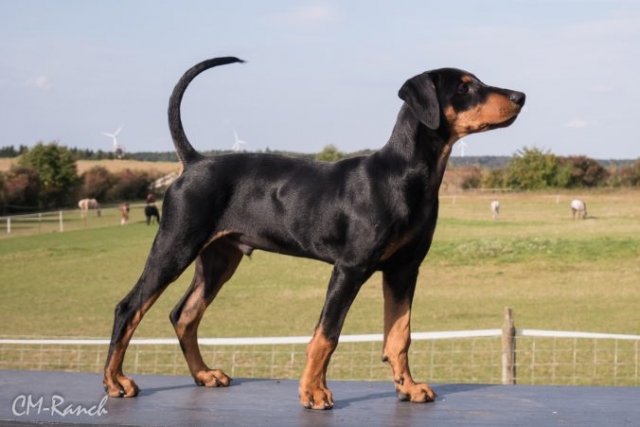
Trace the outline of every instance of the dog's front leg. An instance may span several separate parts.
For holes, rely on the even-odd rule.
[[[304,372],[299,385],[299,392],[301,405],[308,409],[331,409],[333,406],[333,396],[326,383],[326,371],[332,354],[337,346],[337,340],[328,338],[320,324],[319,324],[312,339],[308,345],[306,354],[307,360]]]
[[[411,308],[418,272],[418,267],[399,272],[383,272],[384,310],[384,336],[383,361],[388,361],[392,368],[395,385],[399,400],[409,400],[413,402],[422,402],[433,401],[436,395],[427,383],[418,384],[414,382],[409,367],[408,352],[411,340],[410,333],[410,324]]]
[[[367,280],[371,273],[357,268],[348,268],[335,264],[321,316],[312,339],[307,348],[307,360],[304,372],[300,381],[299,389],[300,401],[305,408],[312,409],[331,409],[333,405],[333,396],[326,384],[326,372],[331,357],[337,346],[340,333],[349,309],[363,283]]]

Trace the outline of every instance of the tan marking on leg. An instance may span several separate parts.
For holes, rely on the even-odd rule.
[[[103,381],[108,394],[112,397],[134,397],[139,393],[139,389],[133,380],[123,374],[123,364],[127,348],[135,330],[141,321],[144,315],[150,308],[163,291],[160,291],[149,299],[133,317],[121,339],[117,343],[105,369],[104,377]]]
[[[327,388],[326,381],[326,372],[331,356],[337,347],[337,343],[332,342],[326,338],[321,328],[317,328],[315,333],[307,348],[307,360],[304,372],[301,378],[299,387],[300,403],[306,408],[323,410],[333,408],[333,399],[331,391]]]
[[[228,235],[233,233],[233,231],[227,230],[222,230],[213,235],[203,246],[201,250],[201,252],[207,250],[212,243]]]
[[[204,313],[222,287],[233,275],[243,256],[242,252],[223,239],[218,241],[202,252],[196,263],[196,273],[187,298],[184,302],[180,317],[174,327],[187,362],[190,372],[197,384],[211,387],[228,386],[232,380],[223,371],[209,368],[205,363],[202,357],[197,340],[197,330]],[[213,257],[222,257],[226,262],[225,270],[220,272],[211,269],[207,259]],[[205,297],[204,293],[207,287],[211,288],[211,293]]]
[[[394,240],[388,245],[380,258],[381,261],[384,261],[390,258],[397,250],[401,248],[409,242],[414,237],[410,234],[406,234],[408,235],[403,235]]]
[[[417,384],[413,379],[410,371],[408,353],[411,341],[410,328],[411,307],[408,301],[396,302],[388,286],[384,283],[384,332],[383,361],[388,361],[391,367],[396,390],[400,400],[410,400],[414,402],[423,402],[435,400],[436,395],[427,384]]]
[[[205,301],[202,292],[202,286],[192,293],[186,302],[180,318],[175,328],[177,336],[179,340],[190,372],[196,383],[196,384],[209,387],[228,386],[232,380],[222,371],[215,369],[210,369],[203,360],[199,347],[197,329],[207,307],[209,301]]]
[[[408,364],[408,351],[410,344],[410,315],[411,309],[408,302],[397,303],[385,286],[384,311],[384,333],[383,356],[391,365],[394,376],[394,381],[398,382],[403,381],[400,377],[405,376],[411,377]]]

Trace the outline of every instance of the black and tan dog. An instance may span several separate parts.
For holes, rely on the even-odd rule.
[[[155,204],[146,204],[144,210],[147,225],[151,224],[153,219],[155,219],[155,221],[158,225],[160,222],[160,215],[158,209]]]
[[[141,319],[158,297],[192,262],[196,262],[195,276],[189,288],[170,316],[191,373],[198,385],[213,387],[230,385],[231,379],[220,370],[209,368],[204,362],[197,343],[197,329],[204,312],[224,284],[231,278],[243,256],[257,249],[324,261],[334,265],[323,309],[307,350],[307,363],[298,387],[302,406],[312,409],[331,409],[333,398],[326,384],[326,371],[331,356],[336,348],[345,317],[361,286],[376,271],[382,271],[384,298],[384,339],[382,358],[390,363],[399,399],[417,402],[433,401],[435,394],[427,384],[415,383],[409,370],[410,314],[419,267],[431,244],[438,214],[438,192],[454,142],[465,135],[508,126],[514,122],[526,99],[523,93],[487,86],[471,74],[457,69],[442,69],[426,72],[407,80],[398,93],[404,102],[388,143],[369,157],[352,158],[333,163],[316,162],[265,154],[242,153],[207,158],[195,151],[184,133],[179,108],[187,85],[203,71],[216,66],[243,61],[230,57],[206,60],[187,71],[175,87],[169,103],[170,131],[184,171],[168,190],[164,199],[162,221],[141,276],[132,290],[116,307],[112,338],[105,367],[104,384],[110,396],[136,396],[139,390],[134,381],[123,374],[122,365],[128,344]]]

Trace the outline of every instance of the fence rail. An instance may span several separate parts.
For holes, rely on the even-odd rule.
[[[640,366],[640,335],[628,335],[528,329],[516,330],[511,358],[515,363],[514,367],[504,366],[503,329],[413,333],[410,355],[414,374],[434,382],[501,383],[579,385],[607,385],[638,386]],[[304,366],[306,345],[310,337],[298,337],[220,338],[203,338],[199,340],[204,358],[210,365],[226,369],[231,376],[282,378],[298,378]],[[109,343],[108,339],[34,339],[0,338],[0,369],[59,370],[101,372]],[[330,365],[329,374],[332,379],[383,380],[389,377],[389,368],[380,362],[382,334],[344,335]],[[130,373],[171,374],[189,374],[176,339],[132,339],[125,365]],[[513,369],[514,379],[505,382],[504,369]]]
[[[89,228],[95,228],[120,225],[121,215],[119,207],[102,207],[100,216],[95,210],[90,210],[84,214],[78,209],[62,210],[29,214],[5,216],[0,216],[0,237],[6,237],[55,232],[63,232]],[[145,220],[144,211],[145,203],[130,204],[130,222],[141,222]]]

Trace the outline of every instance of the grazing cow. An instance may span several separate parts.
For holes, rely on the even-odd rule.
[[[120,205],[121,219],[121,225],[126,225],[127,223],[128,225],[130,208],[128,203],[124,203]]]
[[[574,199],[571,203],[571,207],[572,215],[573,219],[575,219],[577,214],[579,219],[580,218],[585,219],[587,215],[587,207],[585,202],[581,200],[577,199]]]
[[[491,209],[492,217],[494,220],[499,218],[500,203],[496,200],[495,200],[491,202]]]
[[[81,218],[85,218],[88,210],[96,210],[97,217],[101,217],[101,210],[100,205],[96,199],[90,199],[86,198],[79,201],[78,206],[81,211]]]

